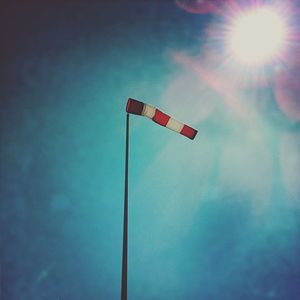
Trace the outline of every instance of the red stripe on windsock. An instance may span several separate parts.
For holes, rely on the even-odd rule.
[[[129,113],[135,114],[137,115],[141,115],[144,107],[144,103],[140,101],[129,98],[127,102],[126,108],[126,112]]]
[[[157,109],[156,109],[154,117],[153,116],[152,120],[160,125],[165,126],[168,122],[170,118],[170,116]]]
[[[184,126],[180,133],[181,134],[193,140],[195,137],[198,131],[194,129],[187,125],[184,125]]]

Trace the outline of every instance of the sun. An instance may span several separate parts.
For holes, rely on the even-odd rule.
[[[228,52],[239,62],[246,65],[260,65],[272,62],[278,58],[283,52],[288,31],[284,17],[277,10],[272,7],[256,7],[243,12],[233,18],[227,36],[227,44]]]

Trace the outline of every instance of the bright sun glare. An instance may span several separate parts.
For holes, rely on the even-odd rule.
[[[283,49],[285,39],[287,32],[287,27],[283,18],[280,14],[271,8],[261,7],[245,12],[238,16],[236,18],[233,22],[229,35],[228,44],[229,50],[239,62],[248,65],[260,65],[276,59],[280,54]]]

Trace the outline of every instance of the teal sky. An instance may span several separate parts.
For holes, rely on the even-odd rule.
[[[229,91],[229,83],[239,77],[222,69],[220,77],[213,76],[214,81],[205,80],[205,73],[215,69],[219,51],[207,30],[223,22],[221,16],[190,14],[176,6],[174,1],[51,1],[32,4],[0,4],[0,20],[3,30],[0,54],[1,152],[1,199],[0,205],[1,283],[0,298],[11,300],[88,300],[120,298],[124,180],[125,108],[128,96],[147,102],[198,129],[199,133],[193,142],[144,118],[132,115],[130,119],[129,240],[128,300],[176,300],[188,299],[235,300],[296,299],[300,292],[300,243],[299,210],[300,206],[299,173],[300,161],[299,98],[295,98],[294,114],[287,113],[276,99],[272,78],[273,70],[268,70],[269,82],[265,85],[237,83]],[[235,95],[238,102],[230,102],[227,92]]]

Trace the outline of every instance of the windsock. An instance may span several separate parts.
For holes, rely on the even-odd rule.
[[[129,98],[127,102],[126,112],[137,115],[145,116],[162,126],[166,127],[187,137],[193,140],[195,137],[198,131],[189,126],[185,124],[180,122],[168,115],[156,108],[148,104],[146,104],[140,101]]]

